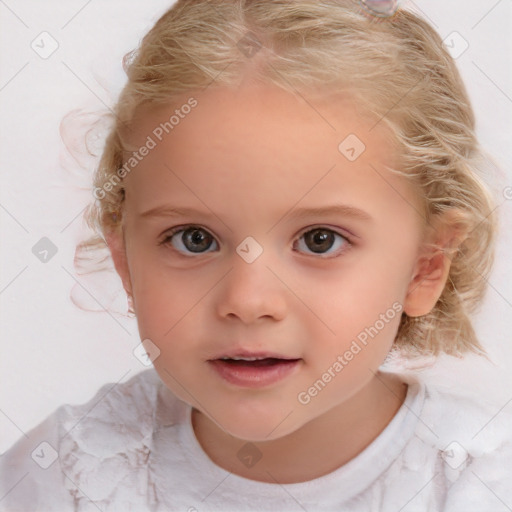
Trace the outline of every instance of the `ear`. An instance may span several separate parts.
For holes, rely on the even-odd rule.
[[[462,244],[469,234],[468,224],[465,220],[465,214],[459,210],[451,209],[435,216],[428,227],[426,240],[420,250],[408,288],[404,304],[404,312],[411,317],[417,317],[430,313],[441,296],[448,278],[452,260],[458,248]]]
[[[122,281],[124,289],[130,297],[132,294],[132,288],[127,258],[123,232],[120,228],[109,232],[105,235],[105,239],[109,248],[114,264],[116,270]]]

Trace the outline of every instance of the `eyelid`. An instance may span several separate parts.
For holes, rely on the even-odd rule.
[[[340,254],[353,247],[354,243],[353,238],[360,238],[348,230],[347,229],[319,223],[308,226],[302,229],[298,234],[293,237],[293,246],[295,246],[295,242],[299,240],[302,236],[311,231],[318,230],[323,230],[330,231],[345,239],[348,245],[347,249],[344,249]],[[220,245],[215,235],[207,228],[198,224],[183,224],[170,228],[162,233],[162,239],[158,243],[158,245],[170,245],[170,239],[177,233],[192,228],[200,229],[208,232],[218,246]],[[177,250],[171,246],[171,247],[178,255],[186,257],[191,257]],[[203,253],[197,253],[194,257],[207,254],[213,251],[208,251]],[[326,259],[330,257],[326,256],[321,257],[321,252],[318,256],[319,259]]]
[[[161,239],[157,243],[158,246],[163,246],[167,249],[171,249],[178,257],[190,259],[193,258],[198,258],[205,255],[209,254],[211,251],[200,253],[196,253],[194,256],[194,253],[186,253],[176,249],[172,246],[171,241],[172,237],[177,233],[181,231],[185,231],[191,228],[195,228],[203,230],[209,233],[212,238],[217,245],[220,245],[218,241],[216,236],[212,234],[210,230],[198,224],[184,224],[182,225],[175,226],[164,231],[161,235]]]
[[[352,237],[357,235],[347,234],[347,230],[338,227],[334,227],[327,224],[318,224],[309,226],[301,230],[295,238],[294,236],[293,247],[293,251],[302,255],[308,258],[312,258],[315,260],[328,260],[340,258],[349,251],[356,245],[353,241]],[[296,249],[295,246],[306,233],[317,230],[323,230],[332,232],[345,240],[345,247],[333,253],[304,253]]]
[[[198,224],[181,224],[183,225],[178,225],[167,229],[162,232],[160,236],[164,237],[164,239],[174,234],[179,231],[184,230],[191,228],[195,228],[202,229],[209,232],[211,231],[207,228]]]
[[[333,232],[343,237],[352,244],[353,238],[360,238],[354,234],[350,231],[345,228],[341,228],[336,226],[332,226],[328,224],[315,224],[302,229],[295,238],[299,238],[306,233],[313,230],[318,229],[325,229]]]
[[[182,225],[175,226],[164,231],[158,238],[163,238],[158,242],[158,246],[164,244],[169,239],[173,237],[177,232],[184,231],[191,228],[195,228],[203,230],[207,232],[217,241],[217,238],[210,229],[203,226],[199,224],[184,224]]]
[[[304,228],[296,235],[295,235],[294,239],[299,237],[312,230],[316,229],[320,229],[324,228],[335,232],[351,241],[352,237],[355,238],[359,238],[359,237],[346,228],[342,228],[319,223],[308,226]],[[181,230],[184,230],[195,227],[195,228],[202,229],[206,231],[216,239],[211,230],[198,224],[185,224],[181,225],[175,226],[164,231],[161,235],[164,240],[172,236],[177,232]]]

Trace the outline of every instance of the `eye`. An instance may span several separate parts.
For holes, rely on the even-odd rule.
[[[160,243],[160,245],[170,245],[180,252],[203,253],[211,246],[212,242],[216,243],[212,235],[202,228],[198,226],[193,226],[183,227],[184,226],[175,228],[166,234],[165,238]]]
[[[304,232],[299,238],[296,245],[300,246],[300,250],[305,248],[311,250],[311,254],[326,254],[330,249],[335,248],[332,252],[340,254],[350,248],[352,244],[348,238],[330,229],[323,227],[319,227]]]
[[[167,232],[164,238],[158,245],[170,245],[179,252],[185,255],[188,253],[197,254],[206,253],[213,243],[218,247],[217,243],[211,234],[207,231],[199,226],[190,225],[173,228],[170,232]],[[310,229],[302,234],[294,245],[294,247],[299,246],[298,250],[305,251],[309,250],[311,254],[328,254],[328,251],[340,254],[350,248],[353,245],[347,237],[325,227],[317,227],[319,228]]]

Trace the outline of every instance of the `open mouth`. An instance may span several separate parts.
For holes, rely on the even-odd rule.
[[[208,363],[224,381],[236,386],[250,388],[255,388],[269,386],[278,382],[293,374],[300,366],[301,359],[288,359],[272,357],[244,358],[234,358],[225,357],[216,359],[209,360]]]

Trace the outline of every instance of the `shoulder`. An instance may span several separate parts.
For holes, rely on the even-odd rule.
[[[473,397],[439,385],[426,384],[425,389],[425,398],[415,435],[437,452],[438,463],[437,468],[445,482],[446,490],[445,511],[459,510],[474,511],[497,509],[505,503],[512,505],[512,441],[512,414],[505,404],[497,404],[481,397]]]
[[[71,497],[64,487],[62,480],[63,476],[58,462],[59,428],[60,420],[63,416],[63,409],[62,406],[20,439],[6,452],[0,458],[0,511],[13,512],[31,510],[53,510],[55,506],[45,496],[41,491],[44,486],[47,490],[47,496],[52,494],[56,503],[70,504]]]
[[[445,449],[444,443],[458,442],[467,452],[471,457],[478,457],[486,453],[495,452],[500,448],[510,443],[512,439],[512,413],[504,404],[500,405],[488,400],[482,396],[471,396],[439,385],[425,384],[425,399],[417,432],[423,439]]]
[[[65,504],[73,505],[75,510],[80,510],[80,503],[91,502],[107,505],[115,498],[117,503],[121,500],[124,492],[128,503],[139,495],[141,500],[147,496],[145,466],[149,454],[159,393],[163,385],[155,370],[150,368],[121,383],[109,383],[101,387],[90,401],[77,405],[63,405],[21,439],[0,458],[0,497],[6,496],[0,503],[0,510],[61,510]],[[175,405],[179,409],[179,401],[174,397]]]

